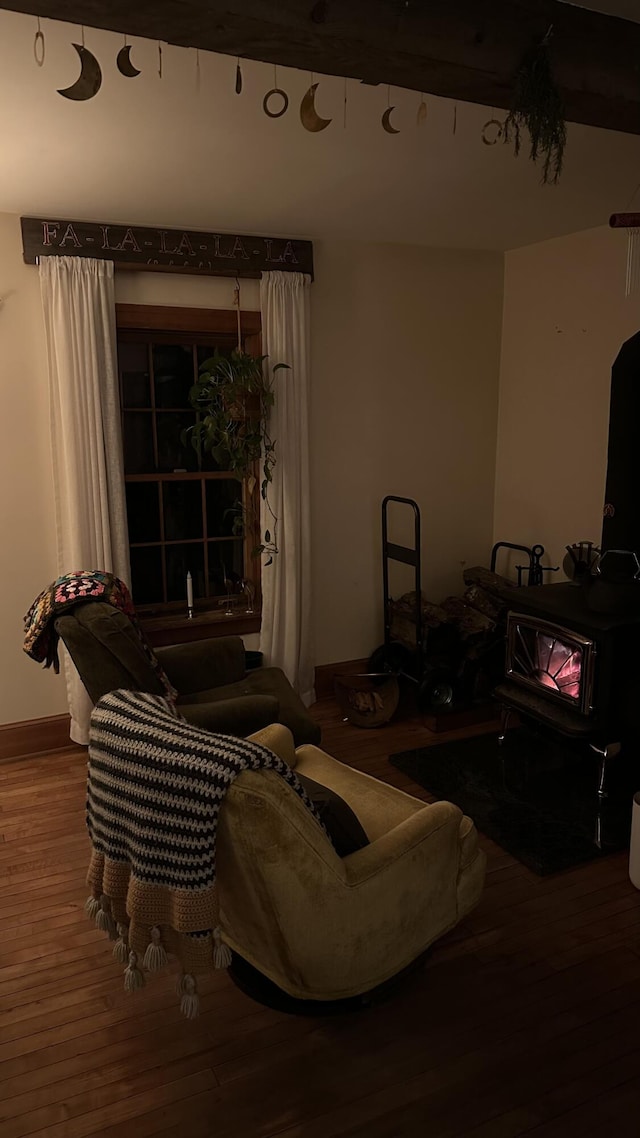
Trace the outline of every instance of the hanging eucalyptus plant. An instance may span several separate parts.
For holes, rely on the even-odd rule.
[[[539,160],[543,162],[542,179],[544,184],[556,184],[561,176],[567,133],[563,101],[553,75],[549,51],[549,45],[552,29],[550,27],[544,39],[526,52],[516,74],[512,105],[504,124],[504,141],[513,144],[516,156],[520,153],[522,129],[527,128],[530,138],[530,158],[536,164]]]
[[[265,365],[268,356],[254,356],[237,347],[228,356],[216,349],[213,355],[201,364],[198,379],[189,392],[190,403],[197,413],[196,422],[183,432],[183,443],[190,434],[192,445],[200,457],[203,450],[211,454],[220,468],[232,472],[241,480],[252,480],[256,461],[261,463],[261,496],[272,519],[260,542],[253,551],[255,555],[268,554],[267,565],[278,551],[277,538],[278,520],[269,502],[269,490],[276,461],[276,445],[269,432],[270,413],[275,401],[273,378],[278,370],[289,367],[284,363],[274,364],[269,375]],[[234,510],[233,533],[242,533],[247,520],[254,520],[255,513],[249,504],[238,501]]]

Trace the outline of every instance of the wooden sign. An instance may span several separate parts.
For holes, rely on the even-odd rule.
[[[36,263],[38,258],[50,255],[80,256],[111,260],[119,267],[134,270],[176,272],[206,275],[258,277],[266,270],[295,271],[313,275],[313,247],[311,242],[294,239],[272,238],[110,224],[91,223],[62,220],[53,216],[49,218],[22,218],[23,255],[25,263]]]

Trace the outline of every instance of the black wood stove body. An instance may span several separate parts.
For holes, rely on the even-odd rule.
[[[516,609],[508,614],[505,678],[495,693],[505,708],[505,720],[513,709],[569,737],[584,739],[603,756],[602,779],[605,759],[618,751],[621,743],[640,738],[640,582],[616,585],[594,578],[580,584],[570,582],[518,589]]]

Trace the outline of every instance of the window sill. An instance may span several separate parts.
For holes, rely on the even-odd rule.
[[[230,635],[245,635],[260,632],[261,616],[259,610],[252,613],[237,612],[227,617],[224,612],[208,611],[194,614],[193,618],[188,618],[185,614],[156,616],[139,614],[140,623],[152,647],[159,647],[190,642],[202,639]]]

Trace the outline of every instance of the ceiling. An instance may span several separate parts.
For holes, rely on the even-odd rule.
[[[391,95],[398,135],[386,135],[379,122],[388,100],[386,88],[347,84],[347,129],[343,125],[344,84],[340,78],[319,78],[318,112],[333,119],[329,129],[313,135],[302,128],[297,109],[310,80],[309,74],[278,68],[278,82],[290,95],[288,114],[269,120],[262,111],[263,94],[276,83],[271,65],[245,61],[243,94],[234,94],[235,59],[201,52],[199,91],[194,50],[164,47],[162,80],[158,76],[157,45],[134,39],[131,59],[143,73],[136,79],[123,78],[115,69],[115,57],[124,40],[114,33],[87,29],[86,44],[103,65],[103,85],[95,99],[73,103],[55,93],[78,77],[78,60],[70,42],[80,42],[79,28],[45,20],[46,64],[39,69],[32,58],[36,18],[0,10],[0,99],[1,117],[0,210],[27,215],[305,237],[374,240],[469,248],[506,249],[605,223],[611,212],[626,209],[640,180],[640,137],[571,125],[565,171],[560,186],[540,186],[539,173],[524,153],[517,161],[505,145],[487,146],[482,143],[481,129],[492,110],[460,103],[453,134],[454,103],[429,96],[427,122],[416,127],[417,94],[393,88]]]

